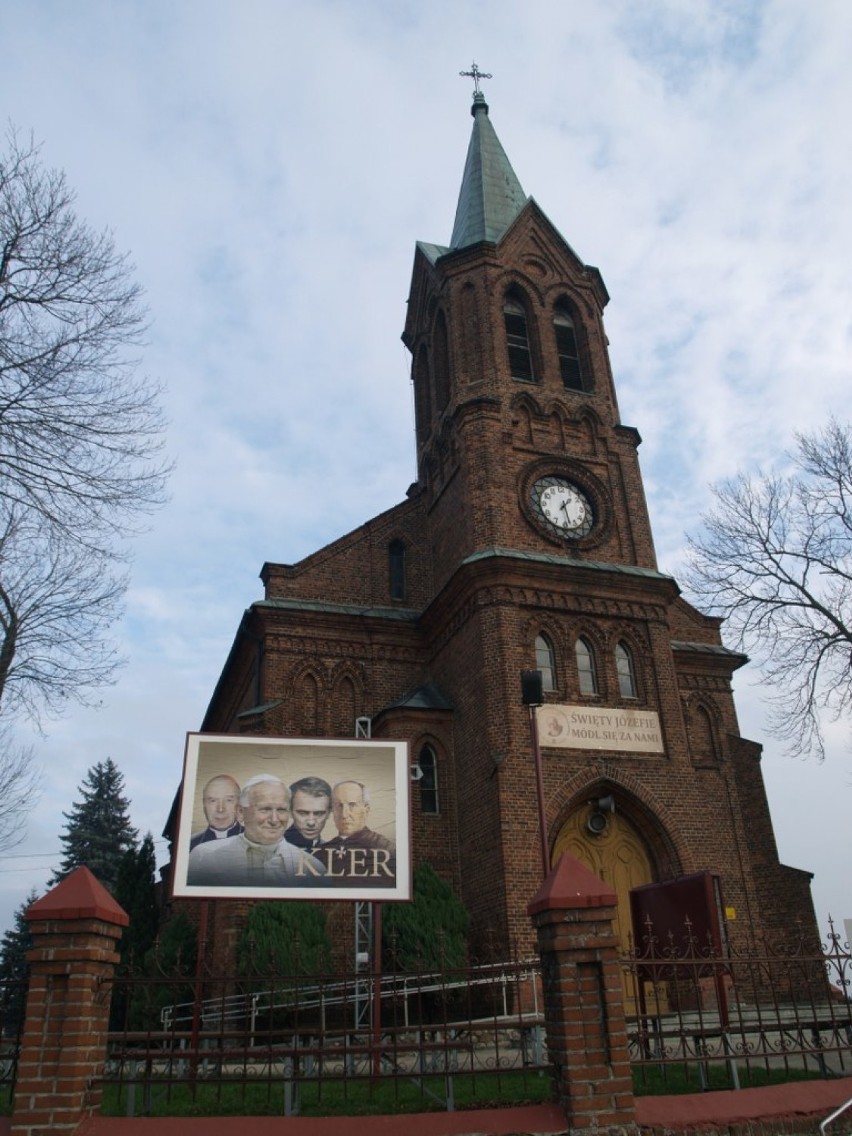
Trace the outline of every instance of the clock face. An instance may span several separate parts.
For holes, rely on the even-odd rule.
[[[590,500],[583,490],[565,477],[552,475],[538,479],[533,485],[531,491],[533,510],[549,531],[570,539],[582,538],[590,532],[594,523],[594,514]]]

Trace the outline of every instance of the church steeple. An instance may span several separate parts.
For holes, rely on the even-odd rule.
[[[483,92],[476,90],[471,108],[474,124],[467,155],[450,246],[454,251],[482,241],[498,242],[527,202],[527,198],[490,121]]]

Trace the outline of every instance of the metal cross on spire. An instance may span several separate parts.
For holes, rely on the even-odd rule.
[[[479,83],[480,79],[489,79],[493,76],[489,73],[485,73],[480,71],[474,60],[470,71],[460,71],[460,77],[473,77],[475,86],[475,95],[480,93]]]

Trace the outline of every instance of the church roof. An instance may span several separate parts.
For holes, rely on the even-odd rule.
[[[399,699],[388,704],[383,710],[402,708],[452,710],[452,703],[447,699],[437,686],[432,683],[426,683],[407,692]]]
[[[481,91],[476,91],[471,111],[474,121],[457,207],[454,227],[450,243],[451,250],[460,249],[482,241],[498,242],[526,203],[527,198],[488,117],[488,106]]]
[[[678,641],[672,641],[671,646],[673,651],[696,654],[713,655],[726,658],[732,662],[735,669],[746,664],[749,660],[748,656],[740,652],[727,648],[720,644],[713,644]]]

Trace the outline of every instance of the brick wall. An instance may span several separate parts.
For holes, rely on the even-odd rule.
[[[30,977],[13,1104],[12,1133],[16,1136],[36,1136],[75,1131],[83,1119],[98,1112],[101,1091],[91,1083],[105,1062],[111,981],[118,958],[115,947],[129,918],[87,868],[79,868],[29,908],[26,915],[34,945],[27,955]]]

